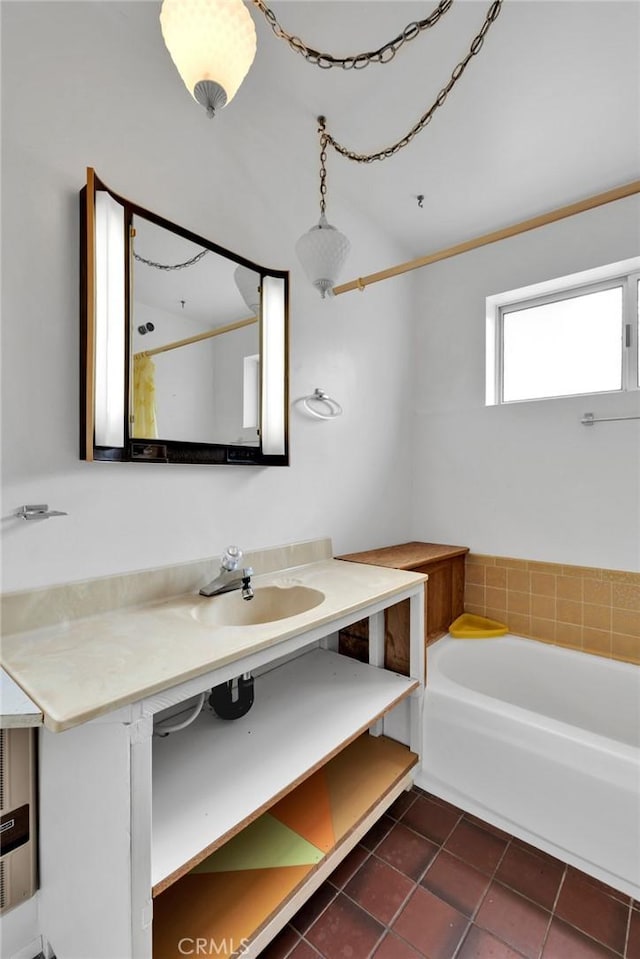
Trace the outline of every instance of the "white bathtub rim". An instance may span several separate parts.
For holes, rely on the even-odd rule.
[[[481,638],[460,638],[447,633],[429,646],[429,652],[435,652],[443,649],[442,640],[447,640],[443,647],[457,645],[472,645],[476,647],[485,643],[511,641],[518,645],[529,648],[541,647],[548,650],[553,650],[554,656],[571,661],[578,657],[587,656],[590,660],[606,664],[611,668],[618,671],[634,671],[639,668],[636,664],[620,659],[616,659],[588,651],[572,648],[522,635],[508,632],[500,636]]]
[[[567,727],[568,735],[555,722],[550,725],[531,722],[531,713],[522,709],[517,716],[515,708],[503,713],[498,710],[489,709],[482,703],[464,701],[433,689],[425,701],[425,714],[432,721],[444,722],[467,736],[479,735],[492,737],[496,743],[520,747],[535,756],[559,762],[566,767],[581,770],[588,768],[590,774],[600,779],[606,779],[620,788],[636,793],[640,782],[640,761],[637,755],[630,756],[615,749],[608,740],[595,744],[593,735],[580,737],[572,735],[573,727]],[[429,744],[425,743],[425,760],[430,756]]]
[[[640,747],[596,732],[554,717],[550,717],[507,700],[498,698],[451,679],[438,669],[438,659],[454,644],[478,643],[483,640],[460,640],[448,634],[429,648],[427,655],[427,680],[425,691],[427,698],[431,690],[458,700],[463,689],[465,701],[493,714],[515,719],[539,729],[556,734],[569,741],[584,743],[596,749],[611,753],[628,762],[640,765]],[[538,641],[507,633],[503,638],[523,644],[532,644]],[[554,652],[578,655],[590,655],[553,646]],[[611,660],[616,665],[638,669],[633,664],[621,663]]]
[[[554,734],[566,742],[584,745],[638,767],[640,772],[640,748],[619,741],[565,722],[532,711],[469,689],[447,680],[444,684],[433,685],[430,690],[428,681],[425,693],[426,698],[435,695],[442,696],[457,700],[461,698],[455,691],[464,688],[466,703],[492,715],[502,717],[545,732]]]

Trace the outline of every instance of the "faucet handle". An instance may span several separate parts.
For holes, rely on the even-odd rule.
[[[226,549],[221,561],[221,567],[228,571],[232,571],[236,570],[243,555],[239,547],[234,545],[230,545]]]

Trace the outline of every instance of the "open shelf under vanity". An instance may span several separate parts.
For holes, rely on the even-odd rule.
[[[172,735],[154,739],[152,809],[153,959],[173,959],[180,955],[179,942],[184,936],[216,943],[220,955],[231,956],[242,947],[242,956],[257,955],[412,779],[411,771],[419,756],[394,740],[366,732],[372,725],[420,686],[416,680],[352,660],[326,648],[311,648],[259,676],[255,680],[255,703],[246,715],[229,723],[206,709],[191,726]]]
[[[416,681],[358,662],[325,649],[312,649],[255,679],[255,702],[246,716],[228,723],[206,710],[192,726],[165,738],[155,738],[153,746],[152,837],[152,895],[157,896],[327,761],[419,686]]]
[[[411,771],[419,757],[397,741],[365,734],[357,738],[234,837],[154,900],[153,959],[175,959],[179,954],[179,942],[185,938],[215,943],[221,956],[255,956],[288,921],[313,891],[321,884],[398,795],[412,783]]]

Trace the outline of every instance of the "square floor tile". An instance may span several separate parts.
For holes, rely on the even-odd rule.
[[[547,909],[552,910],[565,869],[563,865],[551,857],[532,853],[520,846],[511,844],[507,849],[493,878],[501,882]]]
[[[337,894],[337,889],[325,881],[318,889],[292,918],[290,923],[300,934],[304,935],[306,931],[315,921]]]
[[[286,959],[289,955],[292,949],[300,940],[300,936],[295,929],[290,926],[286,926],[265,949],[260,955],[261,959]]]
[[[568,869],[560,893],[555,911],[556,915],[617,953],[622,954],[624,950],[629,912],[629,905],[610,895],[606,886],[596,885],[583,874],[574,869]]]
[[[598,879],[583,872],[572,866],[567,867],[569,874],[574,874],[585,882],[595,887],[607,895],[626,904],[634,903],[632,898],[627,894],[620,891]]]
[[[375,856],[371,856],[346,885],[344,892],[377,919],[386,925],[390,922],[415,886],[413,881]]]
[[[476,924],[492,933],[529,959],[538,959],[551,917],[550,913],[534,903],[494,881],[489,888],[474,920]]]
[[[436,795],[429,792],[418,787],[413,787],[419,796],[420,795],[449,809],[461,815],[463,814],[463,810]]]
[[[421,880],[421,885],[468,917],[472,917],[487,889],[490,881],[489,877],[463,861],[443,850],[436,857]]]
[[[542,959],[620,959],[616,954],[571,926],[554,917],[542,955]]]
[[[465,820],[484,829],[486,831],[498,837],[509,841],[512,838],[510,834],[478,817],[469,813],[465,813],[464,816]]]
[[[360,845],[371,852],[387,834],[393,826],[395,822],[390,816],[385,815],[377,820],[370,830],[366,833],[360,841]]]
[[[311,947],[308,943],[303,940],[301,940],[286,959],[320,959],[319,955],[316,950]]]
[[[413,880],[418,880],[421,876],[438,851],[438,846],[404,826],[402,823],[397,823],[374,851],[376,855]]]
[[[406,790],[397,798],[387,810],[386,814],[397,820],[401,818],[408,808],[415,802],[417,795],[413,790]]]
[[[507,840],[493,835],[480,827],[463,819],[457,825],[445,843],[445,849],[467,862],[481,871],[489,875],[493,873],[501,858],[507,845]]]
[[[459,951],[456,955],[456,959],[522,959],[522,954],[515,951],[509,946],[495,937],[490,933],[472,924]]]
[[[559,864],[564,868],[572,868],[567,866],[562,860],[519,838],[514,836],[511,841],[511,845],[517,846],[529,853],[547,859],[553,863]]]
[[[330,883],[338,888],[343,887],[360,867],[370,854],[368,850],[361,846],[355,846],[345,858],[333,871],[329,877]]]
[[[306,940],[318,950],[325,959],[342,959],[347,956],[351,959],[370,959],[374,952],[374,948],[384,932],[384,927],[371,916],[343,894],[339,894],[308,931],[305,935]]]
[[[392,933],[388,931],[375,953],[375,959],[424,959],[421,955],[407,943]]]
[[[392,926],[393,931],[399,935],[430,959],[452,959],[462,937],[466,931],[468,924],[468,919],[451,906],[421,887],[417,887],[415,891]]]
[[[418,797],[401,818],[404,824],[425,837],[439,844],[445,841],[461,817],[459,812],[423,797]]]
[[[631,914],[626,953],[626,959],[639,959],[640,955],[640,910],[633,907]]]

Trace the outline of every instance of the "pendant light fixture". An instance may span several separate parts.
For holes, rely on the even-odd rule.
[[[175,65],[189,92],[205,108],[209,117],[213,118],[216,112],[232,100],[251,66],[256,52],[256,32],[252,18],[243,0],[163,0],[160,16],[162,36]]]
[[[256,34],[254,24],[243,0],[163,0],[160,18],[164,41],[185,84],[196,100],[205,106],[209,118],[233,98],[253,62],[256,50]],[[324,117],[318,117],[320,140],[320,221],[296,242],[296,253],[310,281],[324,299],[333,288],[350,250],[350,240],[326,220],[326,158],[328,146],[348,160],[362,164],[389,158],[408,145],[429,124],[465,71],[468,65],[482,48],[487,34],[500,13],[504,0],[492,0],[479,31],[475,36],[466,55],[454,68],[448,80],[427,110],[401,139],[373,153],[360,153],[345,146],[326,131]],[[436,25],[451,8],[454,0],[440,0],[428,16],[421,20],[411,22],[394,38],[376,50],[338,57],[319,51],[285,30],[264,0],[250,0],[262,14],[278,39],[283,40],[308,62],[324,70],[335,67],[358,71],[372,64],[384,65],[392,61],[402,47]]]
[[[318,224],[300,237],[296,244],[295,250],[309,280],[320,293],[323,299],[332,290],[349,254],[351,244],[348,238],[327,221],[325,212],[326,204],[326,153],[327,135],[325,131],[326,120],[322,116],[318,118],[320,141],[320,218]]]

